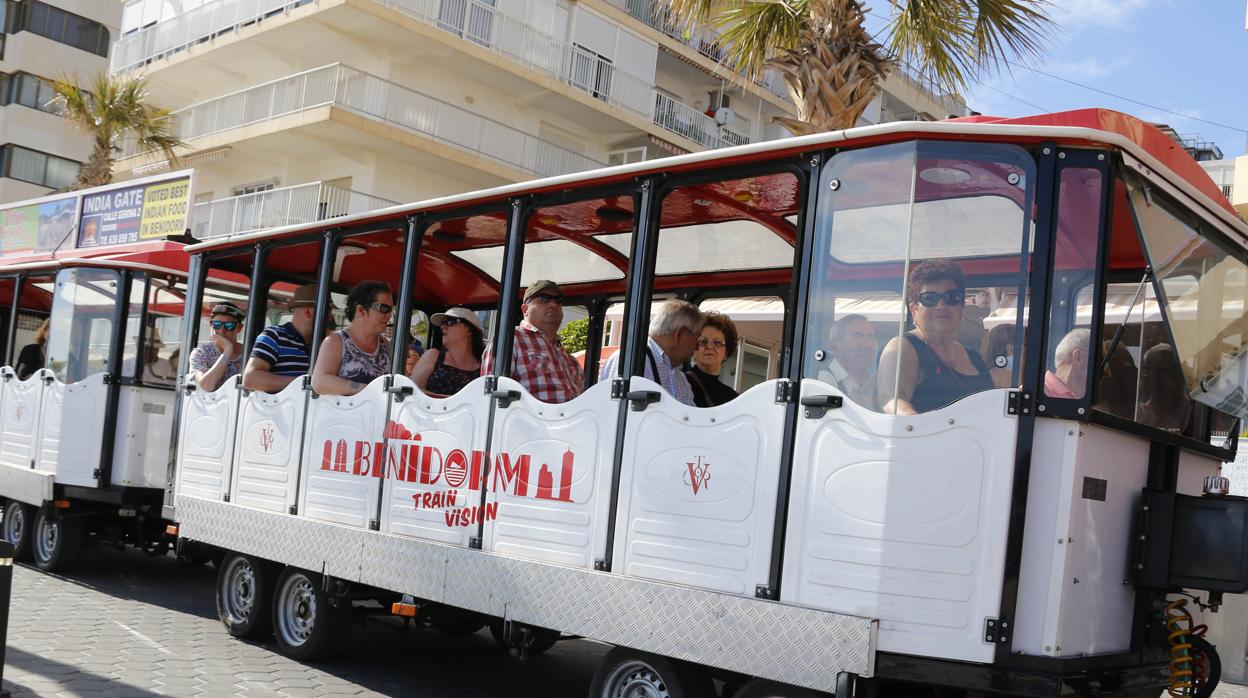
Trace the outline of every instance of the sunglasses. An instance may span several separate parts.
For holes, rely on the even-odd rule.
[[[942,293],[933,291],[919,293],[916,298],[920,304],[926,307],[936,307],[943,298],[946,306],[955,306],[963,304],[965,297],[965,292],[957,289],[951,289]]]
[[[240,323],[233,321],[210,320],[210,325],[212,329],[220,330],[224,329],[230,331],[234,330],[238,327]]]
[[[561,296],[556,296],[543,293],[539,293],[530,297],[529,301],[539,301],[542,303],[554,303],[561,306],[564,304],[564,298]]]
[[[697,345],[702,348],[713,347],[717,349],[723,349],[726,345],[723,340],[713,340],[703,337],[699,337],[697,340]]]
[[[448,317],[443,319],[442,323],[442,327],[449,327],[464,323],[465,321],[459,318],[452,317]]]
[[[384,314],[389,314],[393,311],[394,307],[393,305],[382,303],[374,303],[366,307]]]

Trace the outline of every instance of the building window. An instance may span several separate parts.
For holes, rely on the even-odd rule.
[[[8,1],[5,8],[5,25],[7,33],[29,32],[107,58],[110,39],[109,30],[100,23],[36,0],[18,2]]]
[[[0,74],[0,105],[18,104],[52,114],[60,114],[60,109],[48,105],[55,95],[49,81],[33,74],[22,72],[11,74]]]
[[[4,145],[0,153],[0,176],[14,179],[58,190],[65,189],[74,183],[78,176],[80,163],[70,160],[20,146],[10,144]]]

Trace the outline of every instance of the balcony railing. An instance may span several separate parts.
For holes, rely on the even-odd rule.
[[[249,88],[176,111],[177,135],[187,141],[323,106],[336,106],[388,124],[410,130],[481,156],[542,176],[571,173],[601,167],[604,163],[435,98],[341,64],[333,64]],[[123,158],[138,154],[132,145],[123,150]]]
[[[718,126],[715,120],[696,110],[661,93],[656,93],[654,123],[708,148],[715,148],[750,143],[749,137],[725,127]]]
[[[671,119],[660,119],[653,111],[657,93],[652,82],[620,69],[605,58],[577,45],[563,41],[519,21],[478,0],[374,0],[380,4],[483,47],[500,56],[571,86],[605,102],[640,116],[666,128]],[[212,0],[197,8],[124,36],[115,45],[113,60],[113,71],[130,70],[315,0]],[[740,134],[733,134],[732,138],[749,140]],[[781,82],[780,94],[788,96]]]
[[[381,209],[398,203],[386,199],[321,182],[304,184],[226,198],[195,204],[192,216],[192,235],[201,240],[231,234],[305,223]]]

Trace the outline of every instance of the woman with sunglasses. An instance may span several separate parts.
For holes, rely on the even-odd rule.
[[[485,350],[483,331],[476,315],[466,308],[454,307],[442,313],[436,313],[430,317],[430,322],[441,330],[442,349],[431,348],[423,354],[412,371],[411,379],[426,394],[436,396],[448,396],[454,394],[480,375],[481,364],[480,359]]]
[[[354,395],[375,379],[390,372],[391,347],[383,336],[394,311],[394,297],[388,285],[378,281],[362,281],[351,290],[346,300],[347,327],[327,336],[323,341],[313,370],[312,385],[315,392],[322,395]]]
[[[878,377],[879,398],[886,414],[916,414],[940,408],[973,393],[994,388],[994,383],[988,367],[978,352],[970,351],[955,339],[962,322],[965,296],[965,277],[960,267],[945,258],[920,262],[911,269],[907,285],[907,305],[916,329],[888,342],[881,356]]]
[[[245,313],[237,306],[229,301],[216,304],[211,310],[210,321],[211,339],[193,350],[189,357],[190,379],[204,390],[212,392],[230,378],[241,373],[243,365],[243,346],[238,340]]]
[[[727,315],[713,311],[705,313],[705,322],[697,341],[697,348],[693,356],[694,365],[684,372],[693,390],[695,405],[699,407],[712,407],[726,403],[739,396],[736,391],[720,381],[721,368],[728,358],[734,355],[738,339],[738,334],[734,323]]]

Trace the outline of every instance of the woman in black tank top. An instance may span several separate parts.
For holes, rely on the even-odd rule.
[[[955,339],[962,321],[965,293],[965,278],[959,267],[948,260],[937,259],[923,262],[912,268],[908,283],[908,306],[916,329],[888,343],[882,355],[879,370],[879,394],[884,413],[913,414],[939,409],[968,395],[995,387],[989,369],[977,352],[969,350]]]
[[[436,313],[430,317],[430,323],[441,329],[442,349],[431,348],[422,355],[413,369],[411,379],[426,394],[442,396],[453,395],[480,375],[480,361],[484,348],[483,332],[476,314],[466,308],[454,307],[443,313]]]

